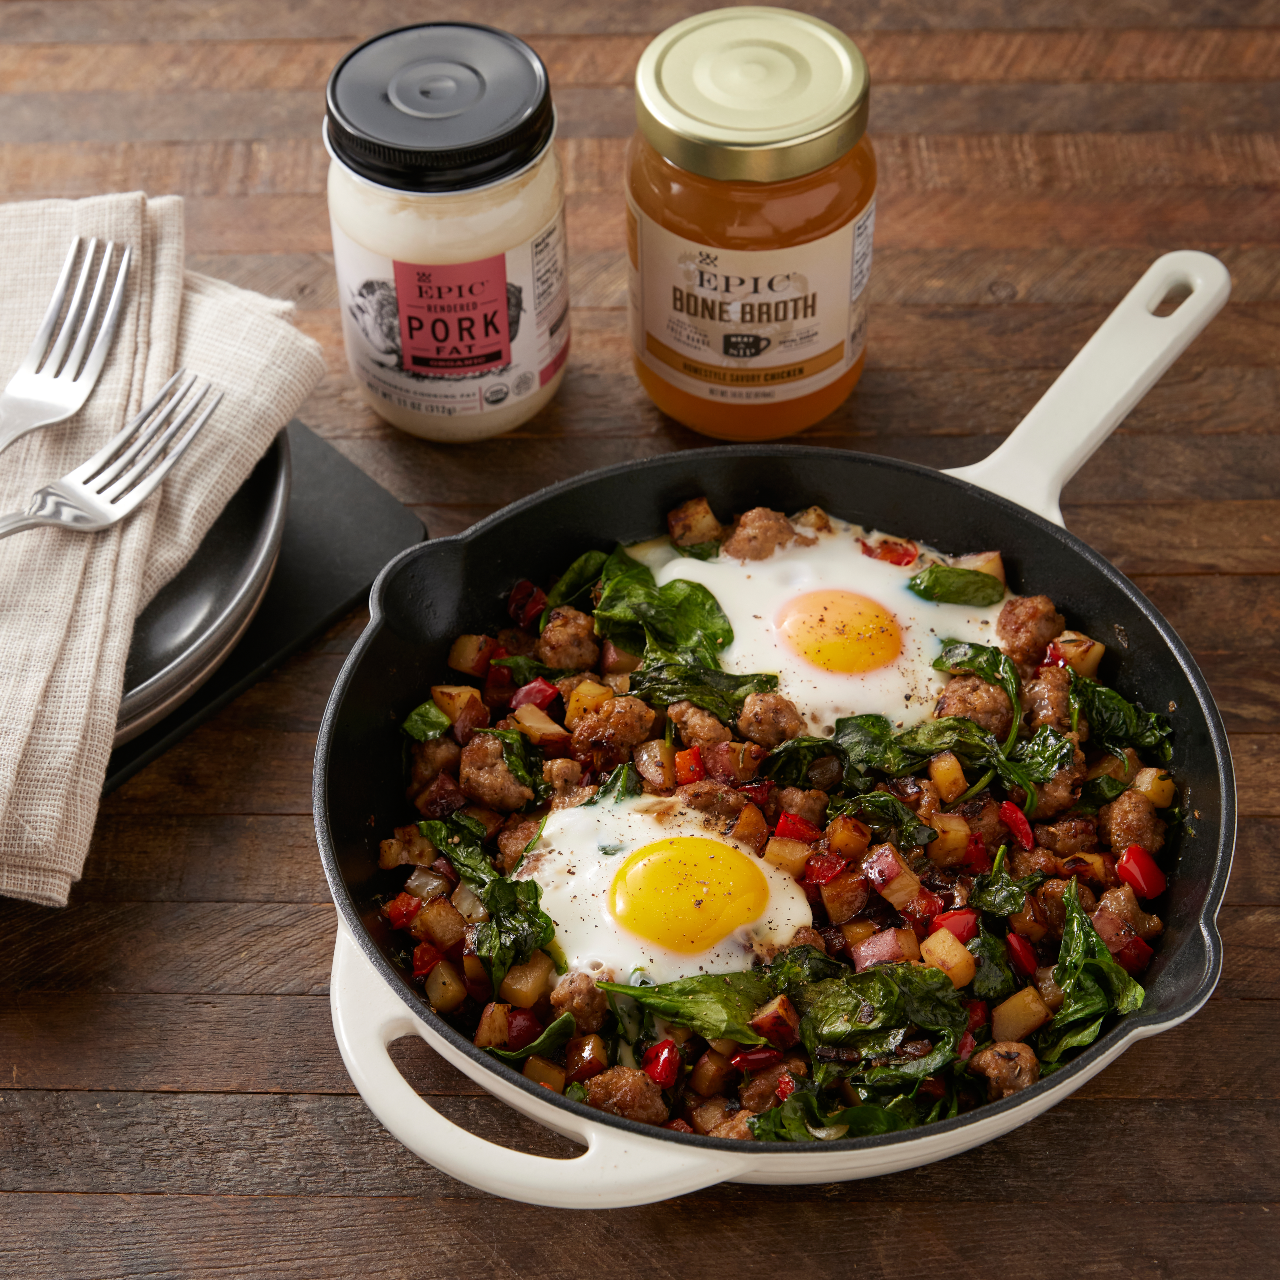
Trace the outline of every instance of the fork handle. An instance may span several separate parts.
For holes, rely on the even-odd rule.
[[[48,407],[5,393],[0,393],[0,453],[15,441],[34,429],[58,420],[57,415],[51,416]]]
[[[58,525],[62,522],[45,518],[34,517],[25,512],[18,512],[0,516],[0,539],[14,534],[34,527]]]

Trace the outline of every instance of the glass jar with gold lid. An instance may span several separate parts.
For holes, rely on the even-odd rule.
[[[828,23],[796,12],[761,6],[719,9],[679,22],[656,38],[642,54],[636,77],[637,130],[626,158],[630,328],[637,375],[659,409],[699,432],[730,441],[764,440],[793,434],[819,421],[846,400],[864,368],[867,285],[871,265],[876,166],[866,127],[870,81],[865,61],[853,42]]]

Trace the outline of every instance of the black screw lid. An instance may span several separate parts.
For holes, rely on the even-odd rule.
[[[375,37],[350,52],[334,69],[327,86],[327,130],[333,153],[355,172],[379,184],[408,191],[439,192],[485,185],[524,168],[546,147],[553,133],[554,116],[546,68],[532,49],[515,37],[493,28],[471,24],[440,23],[406,27]]]

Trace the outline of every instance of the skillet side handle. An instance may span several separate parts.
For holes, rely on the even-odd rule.
[[[388,1045],[402,1036],[427,1030],[361,953],[344,924],[339,923],[330,990],[334,1028],[343,1061],[362,1098],[385,1127],[414,1154],[458,1180],[495,1195],[526,1203],[561,1208],[615,1208],[650,1203],[696,1190],[741,1173],[749,1163],[723,1151],[701,1150],[660,1138],[642,1138],[560,1111],[556,1119],[588,1148],[585,1154],[567,1161],[518,1153],[478,1137],[441,1115],[404,1080],[389,1056]]]
[[[1201,252],[1186,250],[1166,254],[1156,260],[1007,439],[979,463],[945,472],[1003,496],[1062,527],[1059,497],[1064,486],[1224,305],[1232,288],[1229,271],[1217,258]],[[1161,317],[1153,313],[1170,290],[1185,287],[1191,292],[1171,315]]]

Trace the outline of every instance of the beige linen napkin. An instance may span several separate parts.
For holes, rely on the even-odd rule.
[[[188,560],[218,514],[324,371],[319,347],[286,321],[290,306],[184,271],[182,201],[134,193],[82,200],[0,205],[0,387],[12,376],[34,337],[71,239],[77,235],[129,243],[135,254],[123,313],[108,362],[87,405],[67,422],[35,431],[0,454],[0,512],[23,510],[35,489],[73,468],[104,444],[180,366],[209,379],[225,396],[214,416],[154,497],[118,527],[88,536],[45,527],[0,540],[0,894],[63,906],[86,857],[115,728],[134,617]]]

